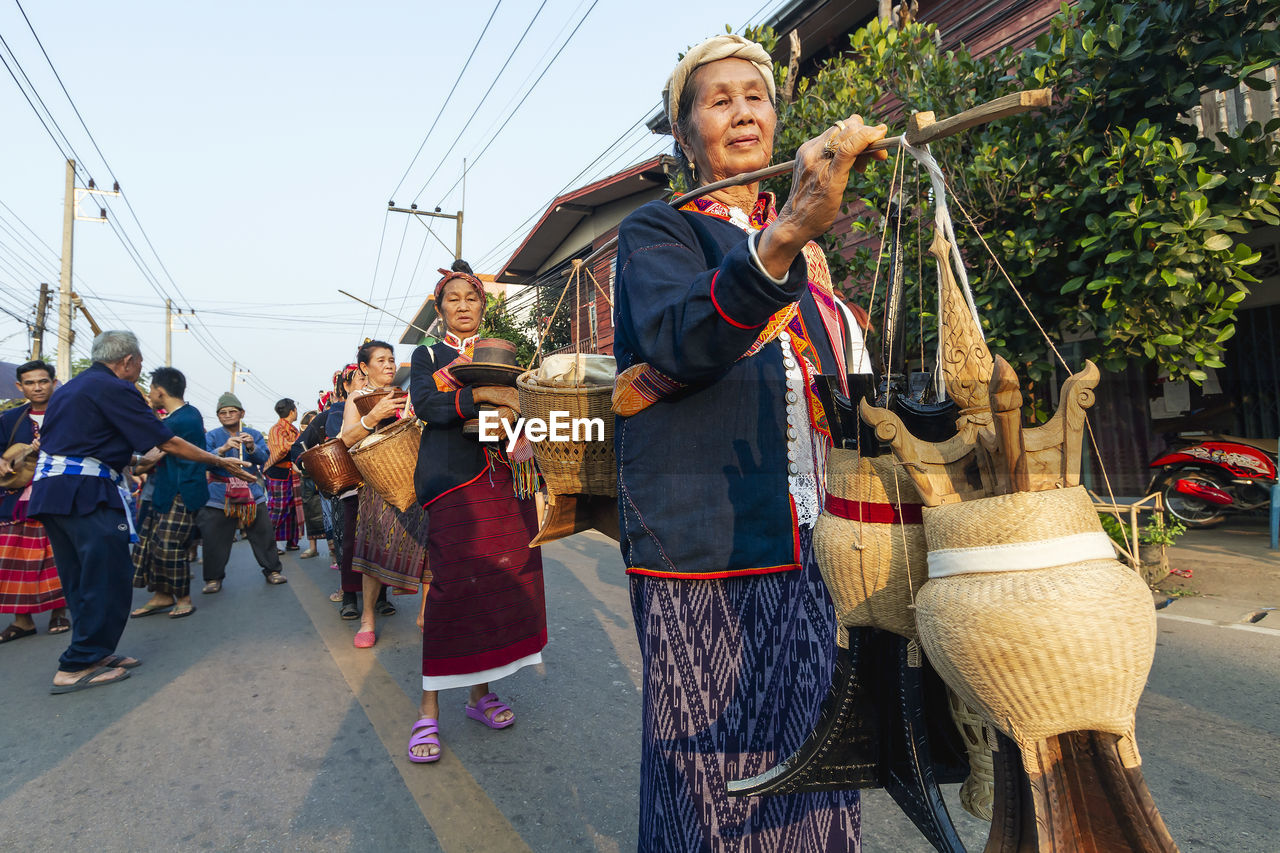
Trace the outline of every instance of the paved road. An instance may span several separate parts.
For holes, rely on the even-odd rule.
[[[401,613],[384,621],[373,652],[352,648],[353,623],[341,622],[327,596],[338,580],[323,560],[286,560],[289,585],[265,586],[244,543],[235,546],[228,582],[219,596],[195,596],[199,612],[183,621],[156,616],[130,623],[120,650],[146,661],[124,685],[53,697],[46,688],[64,640],[44,634],[1,648],[0,849],[356,851],[624,851],[634,849],[638,739],[637,657],[624,576],[615,545],[583,534],[545,549],[551,643],[545,668],[523,671],[499,684],[520,718],[517,726],[496,733],[462,717],[465,690],[443,696],[442,735],[447,755],[437,766],[411,765],[403,756],[417,701],[419,640],[413,617],[417,598],[401,597]],[[1160,620],[1160,645],[1138,728],[1148,779],[1172,832],[1186,851],[1274,851],[1280,830],[1280,631],[1227,629],[1175,602]],[[865,851],[929,851],[887,798],[874,791],[863,800]],[[960,812],[951,789],[952,811],[971,850],[981,850],[987,826]]]

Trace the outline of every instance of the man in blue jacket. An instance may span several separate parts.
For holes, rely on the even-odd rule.
[[[204,548],[203,560],[204,594],[220,593],[236,528],[243,528],[267,582],[274,585],[286,583],[276,548],[274,529],[266,509],[266,495],[259,479],[245,487],[232,482],[220,473],[211,472],[209,479],[209,499],[196,516]],[[268,447],[261,432],[243,425],[244,408],[238,398],[230,392],[220,395],[216,412],[221,426],[208,432],[205,440],[206,448],[219,457],[241,459],[251,464],[250,470],[260,478],[262,465],[268,460]]]
[[[91,354],[94,363],[53,395],[46,413],[28,512],[45,524],[72,617],[72,643],[62,655],[50,692],[66,693],[125,680],[140,661],[116,654],[116,647],[127,621],[132,597],[130,543],[136,540],[130,497],[121,472],[134,455],[158,447],[169,455],[213,466],[228,475],[248,477],[238,459],[217,457],[174,435],[154,414],[135,385],[141,373],[142,359],[137,338],[129,331],[106,331],[94,338]]]

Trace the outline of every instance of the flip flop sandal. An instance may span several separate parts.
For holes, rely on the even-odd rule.
[[[438,736],[438,720],[434,718],[421,718],[413,725],[408,746],[408,756],[410,761],[414,763],[431,763],[439,760],[442,755],[442,750]],[[437,747],[438,751],[434,754],[425,756],[418,756],[413,754],[413,748],[424,745]]]
[[[141,665],[142,661],[135,659],[130,659],[125,656],[113,654],[101,660],[98,665],[110,668],[132,669]]]
[[[65,616],[58,616],[56,617],[51,617],[47,631],[49,634],[59,634],[70,630],[71,625],[69,619]]]
[[[340,608],[339,614],[341,619],[348,621],[357,619],[360,615],[356,602],[344,602]]]
[[[130,674],[127,670],[114,678],[98,681],[92,680],[104,673],[112,671],[112,667],[100,666],[86,673],[74,682],[67,685],[51,685],[50,694],[62,694],[116,683],[129,678]]]
[[[268,584],[277,585],[287,583],[287,579],[278,571],[276,572],[272,572],[267,575],[265,579]]]
[[[354,648],[372,648],[376,643],[376,635],[374,631],[361,631],[356,633],[353,639]]]
[[[492,719],[505,711],[512,711],[510,707],[498,699],[495,693],[489,693],[480,699],[475,707],[469,704],[465,705],[465,712],[468,717],[484,724],[492,729],[503,729],[515,723],[514,714],[504,722],[496,723]],[[492,709],[492,714],[487,713]]]
[[[144,606],[135,610],[130,613],[130,618],[142,618],[148,616],[170,611],[174,606],[172,603],[170,604],[155,606]]]
[[[205,583],[202,589],[202,594],[215,594],[220,592],[222,587],[222,582],[219,580],[214,580]]]
[[[377,615],[384,616],[394,615],[397,611],[393,604],[383,598],[375,603],[375,611]]]
[[[11,624],[0,633],[0,643],[6,643],[34,635],[38,632],[34,627],[29,629],[23,629]]]
[[[174,619],[183,618],[191,615],[198,610],[196,606],[192,605],[185,608],[175,608],[169,613],[169,618]]]

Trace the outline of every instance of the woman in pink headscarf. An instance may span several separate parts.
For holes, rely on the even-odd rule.
[[[459,261],[436,286],[436,306],[448,329],[444,341],[414,351],[410,384],[413,407],[425,423],[414,480],[418,500],[429,513],[428,550],[432,579],[423,603],[423,695],[409,743],[409,759],[418,764],[440,759],[438,692],[449,688],[470,688],[464,715],[492,729],[506,729],[516,722],[515,712],[490,691],[490,683],[541,662],[547,634],[540,548],[527,547],[539,528],[533,496],[525,493],[504,451],[463,433],[463,422],[478,417],[477,404],[488,403],[510,418],[520,405],[514,387],[462,387],[449,368],[470,362],[485,306],[484,285]]]

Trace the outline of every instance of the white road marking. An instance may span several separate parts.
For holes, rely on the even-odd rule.
[[[1158,618],[1184,622],[1251,632],[1280,637],[1280,629],[1265,627],[1250,623],[1238,623],[1226,622],[1196,617],[1160,612],[1156,614]]]

